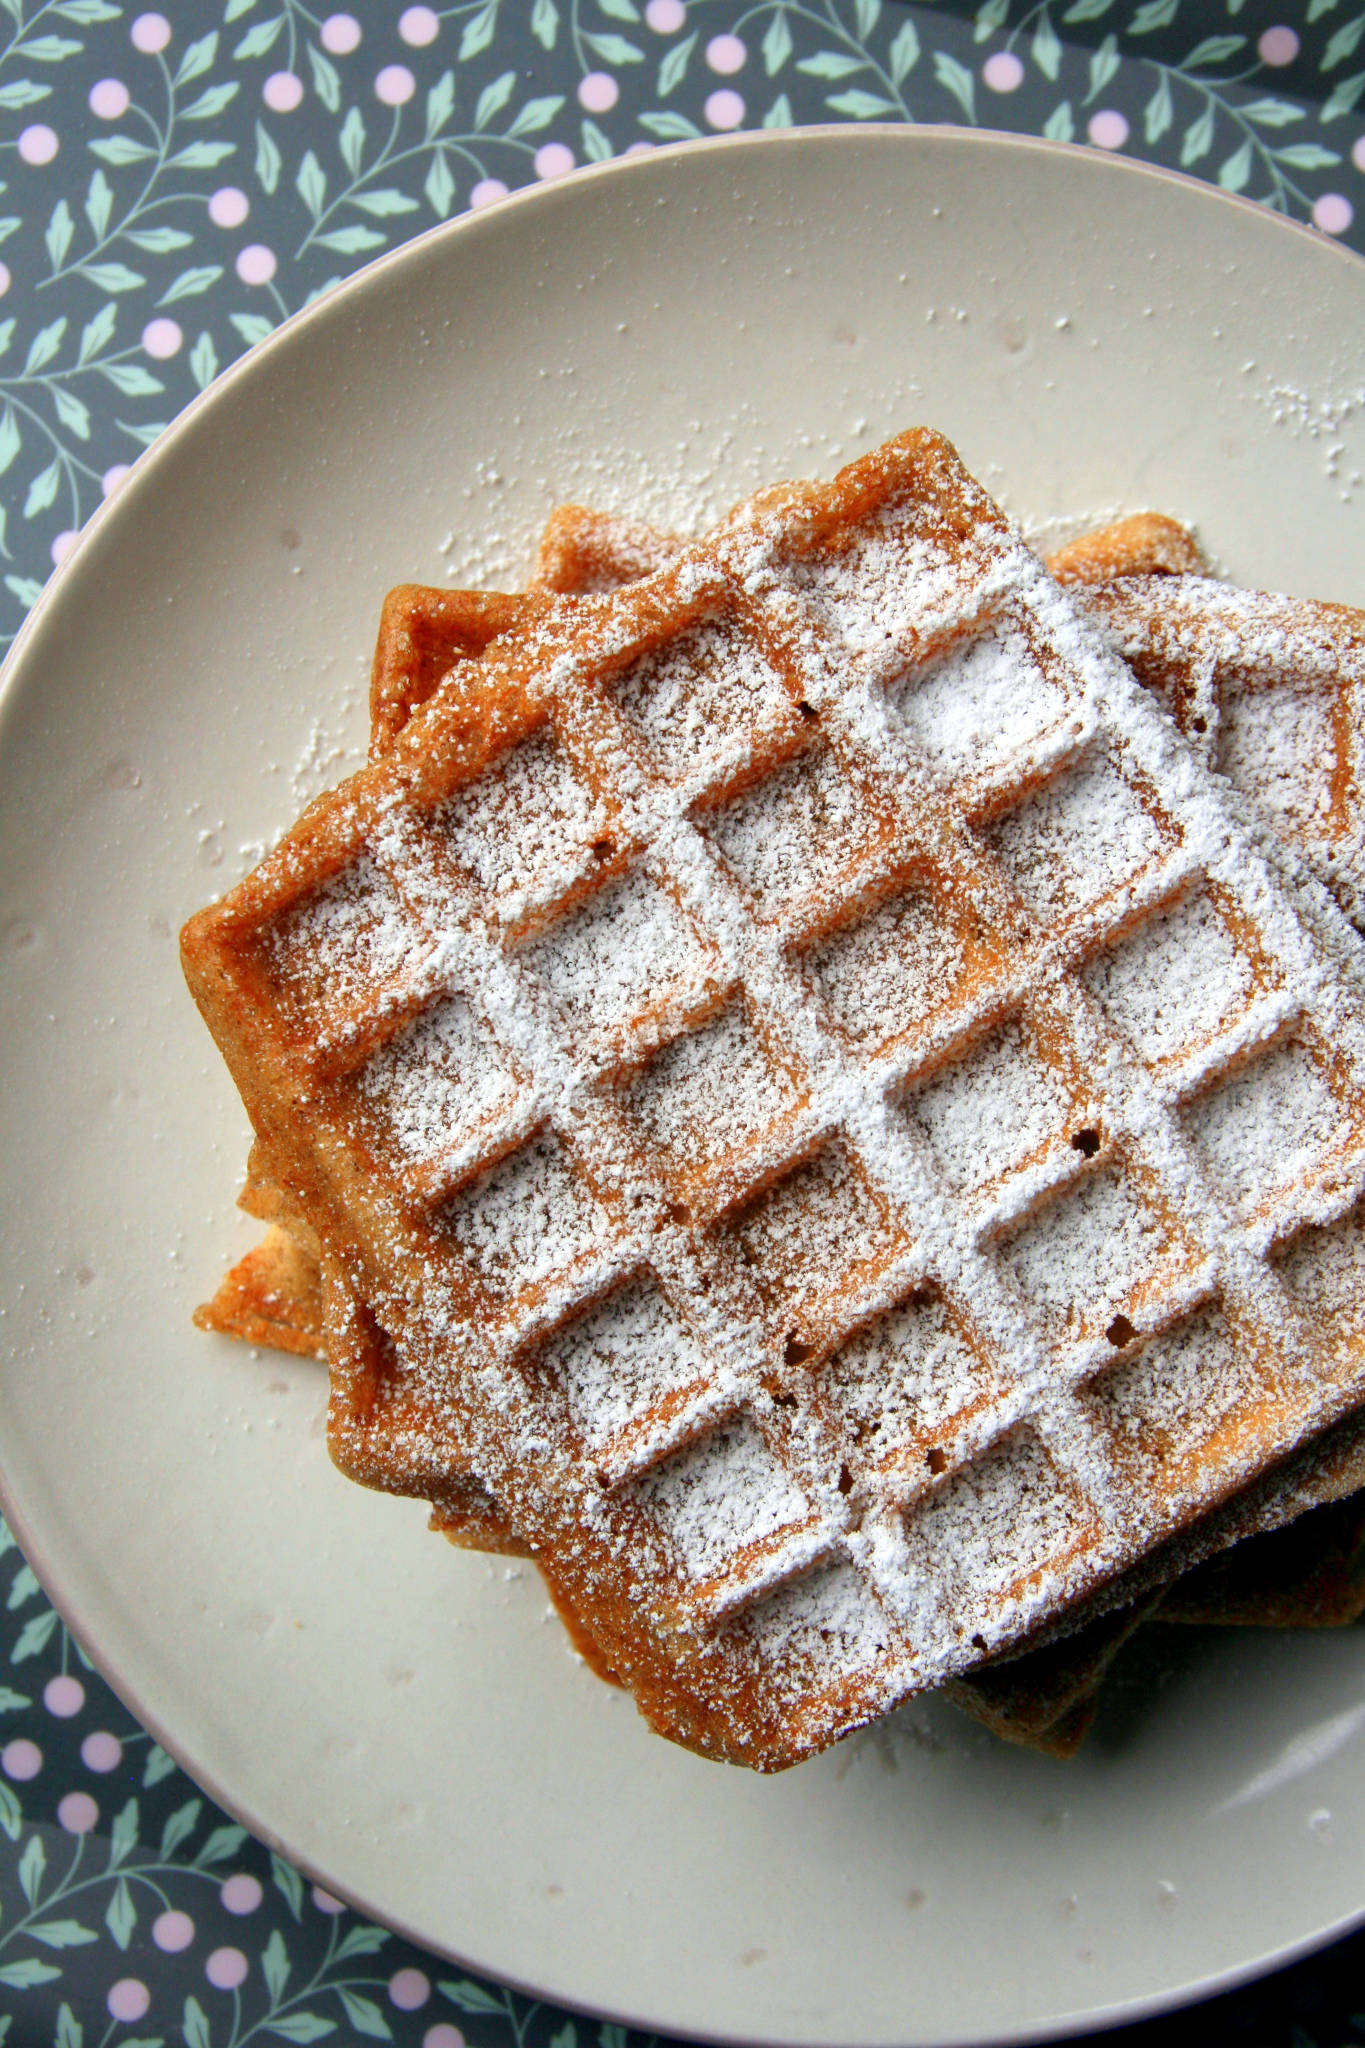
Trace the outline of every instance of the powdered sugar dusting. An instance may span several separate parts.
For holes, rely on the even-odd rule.
[[[1217,766],[1238,788],[1255,793],[1258,803],[1282,824],[1305,836],[1320,837],[1326,833],[1332,786],[1324,768],[1336,754],[1333,698],[1327,691],[1285,683],[1225,694],[1215,756]]]
[[[1172,1251],[1168,1230],[1127,1175],[1109,1168],[1093,1174],[1043,1208],[1006,1247],[1004,1256],[1027,1293],[1058,1317],[1071,1324],[1102,1328],[1114,1310],[1129,1299],[1138,1284]]]
[[[1039,1057],[1015,1020],[995,1032],[976,1051],[912,1097],[908,1110],[927,1136],[948,1180],[957,1187],[970,1188],[991,1180],[1011,1166],[1025,1165],[1064,1135],[1069,1106],[1068,1092],[1056,1070]]]
[[[606,1220],[559,1142],[546,1133],[498,1165],[449,1204],[444,1215],[445,1229],[487,1285],[500,1295],[538,1283],[608,1241]]]
[[[720,1162],[760,1133],[794,1098],[793,1084],[772,1059],[745,1018],[742,1005],[734,1003],[703,1028],[669,1042],[653,1060],[626,1097],[630,1111],[662,1154],[687,1170]]]
[[[576,1029],[609,1030],[666,999],[669,993],[701,982],[709,960],[694,928],[670,895],[637,870],[595,895],[582,909],[561,920],[543,940],[525,949],[520,957],[548,983]]]
[[[1021,1428],[960,1471],[908,1517],[907,1542],[916,1568],[933,1585],[963,1589],[966,1626],[975,1607],[985,1605],[992,1594],[1017,1598],[1067,1550],[1086,1536],[1094,1522],[1089,1500],[1062,1474],[1033,1431]]]
[[[1159,1062],[1183,1051],[1191,1044],[1210,1037],[1242,1011],[1253,990],[1252,965],[1206,892],[1198,892],[1169,907],[1158,910],[1115,947],[1101,954],[1086,972],[1086,982],[1101,1005],[1143,1057]]]
[[[768,1300],[808,1308],[820,1293],[836,1288],[855,1268],[867,1265],[891,1249],[886,1217],[872,1196],[865,1173],[841,1142],[826,1146],[813,1160],[800,1166],[760,1198],[732,1227],[734,1239],[758,1286]]]
[[[1310,1170],[1331,1148],[1333,1137],[1345,1119],[1317,1062],[1303,1043],[1291,1040],[1245,1065],[1186,1112],[1186,1122],[1218,1183],[1239,1206],[1252,1207],[1263,1192]]]
[[[273,929],[270,948],[276,973],[302,1000],[319,1002],[337,1010],[359,1006],[398,976],[423,951],[421,930],[407,914],[393,886],[372,860],[364,855],[347,870],[324,885]]]
[[[800,1673],[803,1666],[823,1683],[831,1669],[865,1669],[882,1657],[891,1645],[885,1612],[860,1573],[844,1561],[817,1567],[754,1605],[741,1624],[765,1665],[780,1662]]]
[[[856,787],[840,774],[827,749],[813,749],[707,820],[706,829],[754,895],[763,915],[773,918],[809,891],[814,877],[837,870],[854,856],[866,830],[866,804]]]
[[[911,890],[897,896],[809,949],[804,959],[819,986],[833,1022],[852,1044],[872,1048],[905,1031],[950,997],[966,962],[962,938],[927,891]]]
[[[737,622],[717,617],[687,629],[670,644],[665,655],[651,653],[640,658],[614,681],[614,693],[625,717],[653,750],[667,775],[680,776],[737,743],[745,747],[755,727],[768,724],[789,712],[788,698],[778,675]]]
[[[639,1278],[628,1283],[557,1337],[544,1353],[545,1362],[563,1382],[572,1416],[591,1444],[598,1447],[640,1415],[702,1379],[706,1366],[699,1347],[650,1279]]]
[[[455,857],[502,906],[513,917],[532,884],[547,889],[570,880],[582,862],[586,848],[607,829],[607,819],[548,732],[543,730],[504,758],[493,771],[458,794],[443,808],[436,825]]]
[[[1168,1460],[1198,1458],[1210,1435],[1251,1398],[1264,1391],[1264,1381],[1235,1344],[1222,1308],[1216,1302],[1146,1343],[1133,1358],[1116,1365],[1097,1382],[1089,1397],[1095,1412],[1115,1435],[1121,1453],[1156,1475]]]
[[[923,1290],[856,1333],[828,1362],[820,1376],[821,1390],[847,1435],[850,1459],[856,1467],[878,1467],[916,1455],[922,1467],[924,1446],[964,1410],[981,1398],[991,1382],[991,1373],[980,1353],[967,1343],[942,1297]]]
[[[808,1515],[808,1503],[748,1417],[741,1416],[666,1462],[637,1483],[636,1495],[664,1528],[684,1573],[693,1580],[711,1577],[736,1560],[738,1553]]]
[[[1365,1204],[1358,1205],[1336,1223],[1304,1230],[1283,1250],[1278,1266],[1283,1282],[1318,1329],[1335,1331],[1344,1337],[1358,1334],[1365,1319]]]
[[[455,1148],[476,1126],[510,1107],[517,1087],[510,1068],[485,1029],[478,1024],[467,1001],[454,996],[416,1018],[368,1063],[359,1080],[361,1095],[374,1105],[405,1156],[416,1163],[431,1163]]]
[[[912,671],[889,689],[891,701],[926,754],[942,771],[955,776],[994,766],[1041,737],[1067,714],[1065,696],[1045,675],[1021,630],[1005,625],[959,644],[937,662]]]
[[[1157,823],[1103,754],[1065,774],[1001,819],[986,835],[1031,909],[1044,918],[1073,911],[1124,886],[1162,847]]]

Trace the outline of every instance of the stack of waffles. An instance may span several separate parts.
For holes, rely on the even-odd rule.
[[[1024,1740],[1073,1747],[1108,1659],[1147,1614],[1331,1621],[1355,1610],[1365,1444],[1365,959],[1353,926],[1364,872],[1357,761],[1365,618],[1217,586],[1170,521],[1129,522],[1042,564],[938,435],[910,432],[819,486],[778,486],[691,543],[573,511],[555,518],[525,596],[399,590],[386,603],[374,680],[371,765],[310,808],[255,874],[185,929],[184,967],[257,1130],[246,1204],[275,1227],[205,1314],[210,1325],[326,1355],[333,1457],[359,1481],[425,1499],[453,1539],[534,1557],[579,1649],[664,1733],[707,1755],[777,1770],[931,1686]]]

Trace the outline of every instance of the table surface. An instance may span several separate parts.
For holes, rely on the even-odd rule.
[[[1089,144],[1193,171],[1365,250],[1365,13],[1340,0],[1001,0],[917,7],[902,0],[468,0],[443,8],[369,4],[332,14],[293,0],[187,0],[168,16],[102,0],[0,0],[0,648],[9,641],[83,522],[178,410],[225,365],[334,280],[435,222],[591,160],[734,128],[866,119],[968,123]],[[474,1979],[351,1915],[215,1810],[94,1674],[0,1525],[0,2040],[9,2046],[237,2048],[248,2040],[389,2040],[421,2048],[624,2048],[633,2037]],[[1134,2044],[1223,2041],[1321,2048],[1364,2039],[1365,1933],[1214,2005],[1131,2030]]]

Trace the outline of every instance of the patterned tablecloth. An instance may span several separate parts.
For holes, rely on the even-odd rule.
[[[1346,0],[945,0],[931,8],[893,0],[461,0],[444,8],[351,0],[355,14],[284,0],[180,0],[165,14],[105,0],[0,0],[0,645],[8,641],[83,522],[174,414],[228,362],[341,276],[425,226],[590,161],[734,128],[877,119],[967,123],[1079,141],[1193,171],[1365,249],[1365,12]],[[238,2047],[248,2041],[392,2040],[410,2047],[626,2048],[627,2035],[473,1980],[348,1913],[213,1808],[95,1676],[0,1526],[0,2041],[12,2048]],[[1227,2041],[1322,2048],[1364,2038],[1365,1934],[1213,2007],[1136,2029],[1135,2042]]]

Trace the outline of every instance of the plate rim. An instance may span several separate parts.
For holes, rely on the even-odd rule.
[[[724,152],[814,151],[830,143],[927,151],[1016,152],[1085,162],[1094,175],[1155,181],[1254,217],[1268,234],[1288,233],[1355,269],[1365,258],[1324,232],[1180,170],[1045,137],[949,123],[919,126],[898,122],[827,122],[777,130],[750,130],[698,138],[577,168],[563,178],[519,188],[487,207],[440,222],[375,257],[283,320],[269,335],[243,352],[181,410],[136,462],[120,487],[93,510],[72,547],[48,577],[0,664],[0,723],[23,676],[31,644],[60,605],[99,536],[131,514],[194,425],[319,324],[368,295],[394,271],[427,260],[436,245],[487,232],[517,209],[549,209],[602,180],[621,182]],[[0,1509],[54,1609],[124,1707],[209,1797],[260,1842],[361,1916],[391,1930],[419,1950],[571,2013],[720,2048],[812,2048],[811,2037],[705,2029],[672,2036],[667,2022],[648,2011],[574,2001],[550,1985],[497,1970],[444,1941],[433,1941],[401,1916],[386,1912],[291,1845],[211,1768],[190,1760],[160,1714],[140,1701],[138,1684],[96,1647],[80,1614],[81,1601],[62,1580],[37,1529],[19,1506],[0,1447]],[[1359,1906],[1324,1927],[1266,1950],[1254,1958],[1190,1977],[1176,1987],[1110,2001],[1054,2022],[1029,2023],[987,2036],[940,2032],[918,2048],[1027,2048],[1027,2044],[1066,2040],[1201,2005],[1319,1951],[1365,1924],[1365,1885]],[[864,2048],[847,2035],[821,2037],[828,2048]]]

